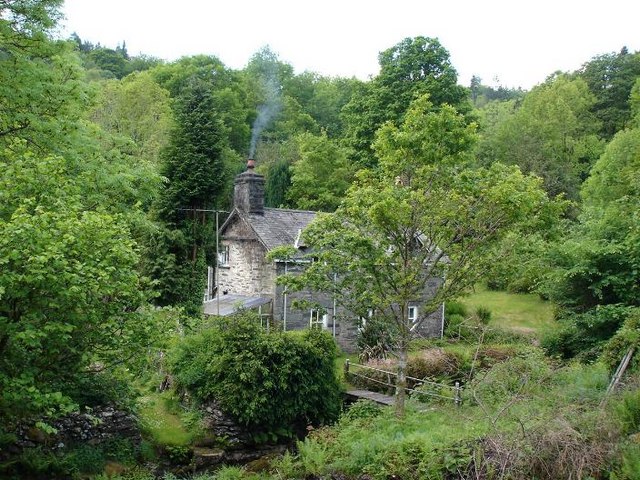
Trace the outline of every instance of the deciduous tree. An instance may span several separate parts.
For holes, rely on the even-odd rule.
[[[290,204],[295,205],[299,208],[310,210],[331,211],[335,210],[341,201],[353,177],[353,171],[343,150],[325,135],[317,136],[308,133],[297,136],[297,141],[300,158],[291,166],[291,186],[287,193],[287,198]]]
[[[399,357],[398,370],[397,413],[404,414],[405,372],[409,343],[416,325],[408,318],[409,303],[423,298],[427,283],[437,277],[445,280],[422,310],[417,325],[444,300],[457,296],[474,283],[485,270],[494,243],[516,225],[549,204],[538,179],[524,176],[518,168],[495,164],[486,170],[468,167],[468,150],[472,147],[473,133],[455,113],[446,109],[434,114],[427,107],[428,100],[423,98],[414,103],[400,127],[384,127],[375,146],[381,163],[378,172],[362,171],[335,214],[323,215],[305,231],[305,241],[316,260],[298,277],[285,277],[283,281],[292,289],[309,288],[332,293],[340,305],[357,317],[370,309],[397,333],[394,339],[396,353]]]
[[[486,131],[480,155],[488,162],[496,161],[519,165],[523,171],[533,173],[543,178],[545,188],[551,196],[563,194],[576,201],[581,183],[585,179],[590,167],[602,151],[602,145],[596,134],[599,124],[591,112],[595,99],[589,91],[585,82],[579,79],[572,80],[564,74],[550,79],[527,94],[524,99],[520,108],[494,128]]]
[[[160,153],[166,146],[172,122],[172,113],[170,103],[169,93],[155,82],[148,72],[131,74],[120,81],[115,80],[103,82],[100,87],[100,92],[96,105],[90,114],[90,118],[107,132],[130,139],[135,146],[134,155],[158,166],[160,160]]]
[[[583,66],[578,75],[586,81],[592,94],[597,98],[591,110],[601,122],[600,134],[607,140],[611,139],[617,132],[625,127],[631,118],[629,99],[630,93],[635,81],[640,75],[640,52],[631,53],[625,46],[620,52],[600,55],[593,58]]]
[[[82,376],[91,375],[90,364],[99,361],[104,369],[122,362],[146,345],[150,334],[156,328],[140,308],[146,303],[146,290],[138,271],[138,254],[124,215],[114,215],[104,210],[88,210],[83,203],[82,188],[69,173],[66,161],[59,157],[38,157],[26,149],[19,154],[5,151],[0,157],[0,189],[3,208],[0,214],[0,393],[0,425],[31,415],[50,416],[74,405],[70,392]]]
[[[468,112],[467,90],[457,84],[457,72],[450,62],[448,51],[443,47],[437,39],[422,37],[405,39],[393,47],[379,54],[380,73],[372,80],[356,89],[351,100],[343,109],[343,117],[346,127],[345,139],[353,150],[355,160],[363,166],[372,166],[375,162],[372,146],[376,130],[384,123],[389,121],[400,123],[411,102],[427,92],[430,96],[432,104],[436,109],[444,104],[452,105],[461,112]]]

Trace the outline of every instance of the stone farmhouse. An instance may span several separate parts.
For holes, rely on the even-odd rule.
[[[249,160],[246,171],[237,176],[234,182],[234,195],[232,211],[219,230],[220,248],[216,293],[205,298],[204,310],[206,315],[229,315],[239,308],[256,309],[267,325],[277,324],[286,330],[298,330],[311,327],[318,327],[330,331],[341,348],[346,351],[354,351],[360,321],[339,307],[328,294],[307,291],[289,293],[275,281],[280,274],[300,272],[309,260],[267,261],[267,252],[277,247],[288,245],[303,251],[306,247],[301,244],[301,233],[315,218],[316,212],[264,207],[264,177],[253,170],[253,161]],[[416,331],[417,335],[427,337],[441,337],[443,330],[444,308],[428,315]],[[303,299],[322,307],[303,310],[293,308],[294,299]],[[420,311],[422,302],[418,299],[409,309],[409,317],[416,320],[426,313]],[[432,295],[442,281],[438,277],[429,281],[425,295]]]

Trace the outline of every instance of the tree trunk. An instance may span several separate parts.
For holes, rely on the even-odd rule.
[[[395,403],[395,413],[398,418],[403,418],[405,413],[406,385],[407,387],[406,375],[408,343],[402,338],[398,354],[399,358],[397,369],[396,396]]]

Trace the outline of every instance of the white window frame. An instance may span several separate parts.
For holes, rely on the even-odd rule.
[[[328,328],[328,313],[322,313],[321,315],[321,310],[312,308],[310,311],[309,324],[310,328],[317,328],[324,329]]]
[[[418,306],[412,305],[413,306],[408,306],[407,315],[407,319],[412,323],[410,324],[415,325],[418,320],[419,316],[418,315]]]
[[[230,249],[229,245],[223,245],[222,250],[218,252],[218,266],[223,267],[229,267],[230,263]]]

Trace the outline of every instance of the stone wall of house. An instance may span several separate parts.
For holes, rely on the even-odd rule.
[[[441,337],[443,330],[443,324],[444,320],[442,308],[437,308],[434,312],[424,312],[424,301],[420,302],[415,302],[415,304],[418,308],[418,318],[423,319],[418,329],[414,332],[418,336],[426,338],[437,338]],[[423,297],[425,299],[430,299],[434,297],[437,290],[443,282],[442,278],[433,277],[428,280],[425,289]],[[422,318],[426,315],[426,318]]]
[[[282,286],[277,286],[273,310],[273,315],[276,322],[285,323],[285,305],[286,307],[286,330],[298,330],[310,327],[311,313],[311,308],[302,309],[294,307],[295,302],[301,300],[320,305],[322,309],[327,315],[327,321],[324,328],[331,333],[342,350],[348,353],[355,353],[359,323],[355,315],[337,306],[335,312],[333,298],[329,295],[324,293],[312,292],[306,290],[287,294],[285,299],[285,292]],[[424,311],[424,302],[419,300],[410,304],[418,308],[418,317],[423,321],[414,333],[417,337],[432,338],[439,338],[442,333],[443,316],[441,308],[429,313]],[[442,279],[433,277],[426,283],[423,299],[432,298],[442,282]],[[305,263],[288,263],[286,270],[288,274],[295,274],[305,268]],[[282,275],[286,272],[284,263],[278,263],[276,270],[277,275]]]
[[[254,232],[239,218],[228,227],[221,241],[223,248],[229,246],[229,258],[228,265],[219,267],[218,276],[221,293],[227,292],[234,294],[252,296],[267,296],[272,297],[275,293],[275,270],[272,263],[265,260],[266,250],[256,237]]]
[[[286,327],[287,330],[302,330],[311,326],[311,307],[300,308],[295,306],[296,302],[304,301],[320,307],[319,319],[322,320],[322,316],[326,314],[327,318],[322,328],[333,334],[338,344],[342,350],[350,353],[355,351],[355,341],[357,333],[357,327],[340,313],[339,307],[334,313],[333,297],[325,293],[306,290],[285,294],[284,288],[278,284],[276,291],[273,312],[274,321]],[[285,274],[285,269],[288,274],[295,274],[300,272],[306,267],[304,263],[287,262],[286,269],[284,262],[278,262],[276,269],[277,276]]]
[[[333,298],[329,294],[307,291],[285,294],[284,287],[276,285],[277,276],[287,273],[294,274],[305,268],[306,263],[287,262],[286,267],[284,262],[275,263],[266,261],[266,250],[253,231],[241,218],[237,218],[226,230],[221,245],[229,247],[229,262],[227,267],[220,267],[218,275],[221,293],[268,297],[273,300],[273,322],[285,325],[287,330],[299,330],[310,327],[311,307],[301,308],[293,306],[297,299],[320,305],[327,318],[324,328],[331,332],[342,350],[348,352],[355,351],[358,332],[357,317],[339,308],[334,312]],[[441,336],[443,318],[441,309],[428,313],[424,311],[424,301],[417,300],[411,304],[418,308],[418,316],[423,320],[414,333],[419,337],[436,338]],[[433,297],[442,280],[434,277],[427,282],[423,298],[428,299]]]

